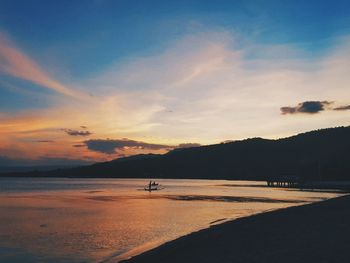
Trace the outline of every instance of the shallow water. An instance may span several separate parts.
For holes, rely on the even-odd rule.
[[[115,262],[147,250],[160,244],[186,234],[227,220],[275,209],[327,199],[340,195],[334,193],[298,191],[265,187],[263,182],[228,181],[222,180],[156,180],[166,188],[151,193],[144,191],[143,186],[148,183],[148,179],[101,179],[21,178],[13,179],[3,177],[0,181],[0,262]]]

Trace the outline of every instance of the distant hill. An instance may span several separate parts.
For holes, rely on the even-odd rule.
[[[11,173],[15,172],[18,173],[34,171],[49,171],[57,169],[68,169],[74,167],[81,166],[82,164],[79,165],[77,164],[73,165],[52,165],[42,166],[38,165],[26,166],[0,166],[0,175],[1,177],[1,173]]]
[[[226,143],[191,148],[177,149],[163,155],[141,155],[118,159],[109,162],[99,163],[87,166],[69,169],[62,169],[45,172],[17,173],[7,174],[9,176],[45,176],[80,177],[103,177],[126,178],[193,178],[224,179],[255,180],[263,180],[273,177],[291,175],[300,177],[306,180],[350,180],[350,126],[318,130],[304,133],[291,137],[275,140],[271,140],[259,138],[254,138]]]

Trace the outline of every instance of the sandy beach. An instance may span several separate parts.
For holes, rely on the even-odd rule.
[[[348,262],[349,258],[350,238],[350,196],[348,195],[316,203],[283,209],[238,219],[211,227],[188,235],[164,244],[159,247],[122,262],[132,263],[143,262],[258,262],[318,262]]]

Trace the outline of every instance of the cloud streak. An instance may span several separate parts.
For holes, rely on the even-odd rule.
[[[32,82],[41,86],[55,91],[61,94],[72,97],[80,99],[87,96],[86,95],[71,88],[57,81],[51,77],[34,61],[8,41],[3,34],[0,33],[0,72],[11,76]]]
[[[76,148],[86,147],[86,145],[84,144],[73,144],[75,145],[71,145]]]
[[[346,105],[344,106],[340,106],[333,109],[333,110],[340,111],[350,110],[350,105]]]
[[[67,129],[63,129],[64,132],[71,136],[88,136],[92,134],[90,131],[85,130],[81,130]]]
[[[55,141],[51,140],[36,140],[33,142],[44,143],[51,143]]]
[[[225,139],[240,139],[259,136],[270,138],[280,137],[318,128],[345,125],[349,124],[348,110],[349,92],[350,58],[349,54],[350,38],[330,48],[328,52],[319,57],[308,57],[302,52],[289,45],[283,48],[283,56],[276,55],[275,45],[248,45],[236,48],[234,36],[216,34],[194,34],[175,43],[163,52],[146,56],[130,58],[111,67],[104,72],[80,81],[77,85],[98,92],[99,99],[79,102],[60,96],[54,96],[49,107],[10,113],[0,112],[0,137],[5,139],[0,141],[0,150],[10,156],[29,156],[37,158],[48,153],[53,157],[90,158],[94,160],[104,161],[118,156],[150,152],[163,153],[170,149],[175,149],[181,142],[192,141],[204,144],[217,143]],[[52,79],[31,59],[11,45],[1,42],[0,71],[13,76],[17,75],[32,82],[46,84]],[[55,141],[55,143],[31,143],[42,138]],[[291,101],[302,103],[285,107],[279,112],[280,106],[289,105]],[[62,132],[61,127],[77,127],[68,132]],[[117,138],[140,138],[141,142],[128,139],[121,141]],[[315,94],[320,98],[328,99],[309,101]],[[286,118],[285,114],[304,117],[298,118]],[[314,116],[305,121],[304,116]],[[109,140],[101,140],[97,138],[112,138]],[[91,129],[95,133],[86,135]],[[334,105],[326,104],[334,100]],[[81,138],[90,142],[80,142]],[[9,55],[4,48],[9,48]],[[27,72],[34,72],[33,77]],[[166,109],[171,109],[170,115]]]

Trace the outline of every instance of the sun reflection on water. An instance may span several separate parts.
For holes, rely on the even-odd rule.
[[[290,206],[337,196],[337,193],[327,193],[294,191],[266,188],[261,182],[241,182],[198,180],[160,180],[165,187],[163,191],[149,192],[140,190],[147,181],[141,180],[112,179],[108,180],[54,179],[28,179],[27,183],[34,187],[19,187],[18,182],[10,179],[1,182],[8,188],[0,193],[0,239],[1,259],[7,262],[18,262],[18,257],[25,258],[27,262],[83,262],[114,262],[141,252],[175,238],[226,220],[274,209]]]

